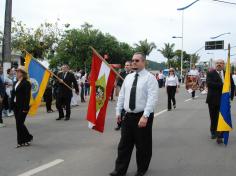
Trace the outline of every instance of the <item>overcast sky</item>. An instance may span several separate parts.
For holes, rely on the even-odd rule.
[[[172,35],[181,36],[181,12],[177,11],[177,8],[187,5],[194,0],[105,0],[32,0],[13,0],[13,17],[18,20],[22,20],[28,27],[36,27],[41,23],[46,21],[51,22],[55,22],[58,17],[62,23],[70,23],[72,27],[78,27],[85,22],[91,23],[94,27],[99,29],[104,32],[107,32],[113,35],[120,41],[127,42],[132,45],[140,40],[148,39],[151,42],[155,42],[159,50],[167,42],[176,44],[175,49],[181,49],[181,39],[172,39]],[[230,42],[232,45],[236,45],[236,6],[217,3],[210,0],[201,0],[190,8],[185,11],[184,30],[184,50],[190,53],[194,52],[204,45],[204,42],[212,37],[225,32],[231,32],[231,35],[224,36],[218,39],[225,40],[225,45]],[[226,51],[205,51],[203,50],[199,53],[202,60],[208,60],[212,57],[226,57]],[[3,29],[4,16],[5,0],[0,0],[0,29]],[[159,62],[166,60],[156,50],[149,55],[149,59]],[[232,54],[236,54],[236,49],[232,49]],[[228,0],[232,2],[236,2],[236,0]],[[208,53],[215,53],[213,54],[206,54]]]

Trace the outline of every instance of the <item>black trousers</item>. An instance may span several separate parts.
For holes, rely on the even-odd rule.
[[[17,136],[17,140],[18,144],[22,144],[28,142],[30,142],[33,138],[33,137],[29,132],[24,123],[25,123],[25,118],[26,120],[27,113],[24,113],[23,110],[15,108],[14,107],[14,111],[16,123]]]
[[[197,91],[193,91],[192,94],[192,98],[195,98],[195,92]]]
[[[126,115],[122,123],[121,137],[120,142],[118,146],[118,156],[116,162],[115,170],[120,174],[125,174],[127,171],[131,157],[134,146],[136,146],[136,160],[137,164],[138,172],[146,172],[148,169],[151,160],[152,154],[152,126],[154,114],[152,113],[148,119],[147,127],[143,128],[138,128],[138,123],[143,113],[136,114],[132,114],[126,113]]]
[[[85,91],[84,87],[84,83],[82,86],[81,84],[81,93],[80,94],[81,98],[81,102],[85,102],[85,97],[84,99],[85,93],[84,89]]]
[[[164,80],[163,79],[159,79],[159,88],[162,88],[164,83]]]
[[[52,100],[46,100],[46,107],[47,111],[48,111],[52,110],[51,106],[52,104]]]
[[[168,109],[172,109],[172,105],[171,103],[172,101],[173,105],[176,105],[176,101],[175,97],[177,86],[167,86],[168,101]]]
[[[209,104],[208,105],[210,117],[210,130],[212,135],[217,135],[217,127],[218,123],[219,115],[220,106],[219,105]]]
[[[64,116],[65,118],[63,109],[65,106],[66,110],[66,118],[70,118],[71,112],[71,96],[66,97],[62,96],[63,97],[59,96],[57,98],[56,104],[59,114],[59,118],[64,118]]]

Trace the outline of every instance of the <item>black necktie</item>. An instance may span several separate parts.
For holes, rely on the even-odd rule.
[[[135,74],[135,78],[133,82],[130,95],[129,108],[133,111],[135,109],[136,105],[136,89],[138,78],[139,75],[137,74]]]
[[[223,79],[222,76],[221,71],[218,72],[220,79],[221,77],[221,79],[223,83]]]

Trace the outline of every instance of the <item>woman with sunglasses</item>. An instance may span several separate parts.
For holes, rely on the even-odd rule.
[[[172,68],[169,69],[169,74],[166,78],[166,80],[165,85],[168,97],[168,111],[171,111],[172,107],[172,104],[173,103],[174,110],[176,107],[176,102],[175,95],[177,91],[178,93],[178,89],[179,83],[178,78],[175,74],[175,70]],[[171,104],[171,100],[172,102]]]
[[[29,146],[31,141],[33,140],[33,137],[29,132],[24,123],[30,107],[29,108],[31,93],[31,84],[28,80],[28,75],[26,70],[25,67],[21,66],[17,69],[17,81],[13,86],[12,97],[12,104],[13,106],[16,123],[17,136],[17,140],[18,144],[17,143],[17,148],[25,146]]]

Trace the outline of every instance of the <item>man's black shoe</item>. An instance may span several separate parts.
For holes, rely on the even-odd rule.
[[[211,139],[216,139],[217,137],[217,135],[213,135],[212,134]]]
[[[114,171],[110,173],[110,176],[125,176],[125,174],[121,174],[116,171]]]
[[[64,118],[60,118],[60,117],[56,119],[57,121],[62,119]]]
[[[69,121],[71,119],[69,118],[65,118],[65,121]]]
[[[119,126],[115,128],[115,131],[119,131],[121,128]]]
[[[137,176],[144,176],[145,174],[145,172],[138,172],[134,175]]]

